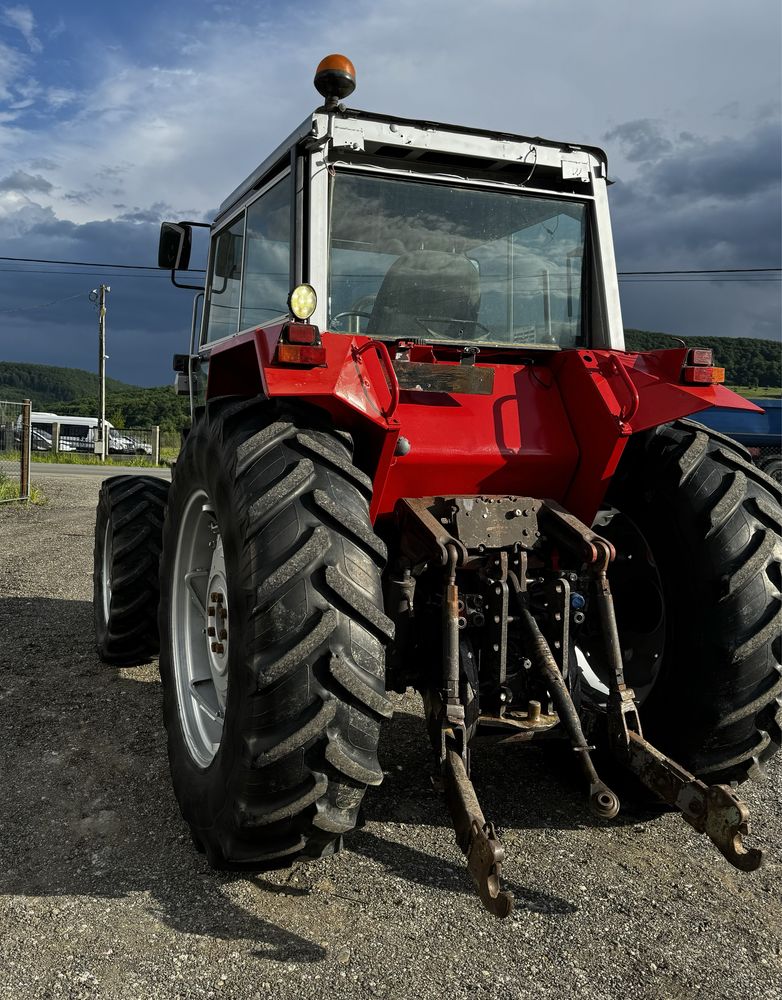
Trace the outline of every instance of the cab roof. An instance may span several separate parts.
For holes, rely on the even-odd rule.
[[[467,165],[478,158],[494,163],[519,163],[522,158],[519,147],[526,145],[526,155],[535,147],[535,163],[540,160],[542,151],[549,151],[550,155],[544,157],[552,166],[564,156],[574,157],[572,163],[589,156],[599,165],[603,176],[607,176],[607,155],[600,147],[443,123],[427,120],[407,119],[352,109],[335,112],[332,127],[334,148],[358,150],[367,147],[377,152],[379,148],[386,154],[395,147],[394,155],[414,163],[417,155],[439,155],[451,167],[461,160]],[[233,208],[250,192],[261,185],[268,176],[280,169],[283,159],[295,148],[309,140],[314,145],[322,145],[327,134],[330,115],[322,109],[318,109],[305,119],[221,204],[216,221]]]

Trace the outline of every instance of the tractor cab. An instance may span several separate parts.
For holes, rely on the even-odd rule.
[[[213,223],[199,349],[206,352],[226,338],[288,316],[291,289],[308,283],[316,295],[310,321],[322,331],[366,335],[389,342],[405,341],[469,347],[475,355],[485,350],[553,350],[591,346],[623,348],[623,334],[607,204],[607,164],[604,152],[592,147],[349,110],[334,104],[314,112],[224,200]],[[176,248],[190,224],[165,225],[163,238]],[[161,263],[182,267],[188,264],[161,246]],[[328,100],[332,83],[321,87]]]

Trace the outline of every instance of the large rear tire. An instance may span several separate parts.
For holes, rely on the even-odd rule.
[[[639,711],[646,737],[708,782],[739,782],[757,774],[782,743],[782,519],[779,485],[752,465],[731,440],[692,421],[682,420],[655,429],[632,443],[612,487],[609,501],[639,529],[648,547],[645,571],[652,569],[661,585],[664,608],[664,645],[660,666]],[[638,617],[634,603],[641,602],[643,590],[625,587],[624,604],[628,611],[617,616],[621,638],[630,615]]]
[[[386,550],[371,528],[368,507],[372,483],[352,462],[350,436],[333,430],[323,413],[259,401],[219,400],[209,403],[189,435],[176,465],[164,535],[160,603],[161,667],[170,764],[176,798],[195,841],[216,868],[258,869],[289,864],[299,857],[319,857],[339,847],[341,835],[354,827],[365,788],[383,780],[377,754],[381,720],[392,714],[384,683],[384,647],[394,628],[383,612],[380,578]]]
[[[93,603],[97,650],[102,662],[113,665],[133,665],[149,661],[157,654],[159,647],[157,616],[159,593],[158,579],[163,527],[169,483],[159,478],[141,475],[125,475],[106,479],[101,487],[97,509],[94,550]]]

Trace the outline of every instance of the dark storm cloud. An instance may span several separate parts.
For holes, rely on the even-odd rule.
[[[188,350],[192,294],[172,287],[166,271],[119,271],[106,267],[74,268],[6,262],[0,265],[0,329],[3,344],[2,359],[39,362],[96,370],[97,315],[87,296],[102,281],[111,287],[108,303],[108,375],[137,384],[158,385],[170,382],[171,354]],[[56,218],[51,211],[28,205],[20,235],[14,236],[14,218],[0,222],[0,238],[7,256],[156,266],[160,204],[149,210],[150,221],[102,221],[78,224]],[[196,244],[192,266],[204,267],[197,255],[204,249]],[[129,215],[141,217],[145,212],[133,212]]]
[[[649,119],[639,119],[621,124],[604,134],[603,141],[610,142],[616,140],[622,148],[624,155],[628,161],[645,161],[657,159],[674,148],[671,141],[664,137],[659,121]]]
[[[618,140],[636,144],[632,148],[651,154],[653,137],[661,153],[642,162],[634,177],[618,181],[611,191],[613,225],[619,270],[779,267],[782,260],[782,235],[780,231],[782,162],[780,124],[776,121],[762,123],[743,136],[706,142],[685,134],[673,138],[633,121],[612,131]],[[740,277],[719,281],[703,276],[691,276],[676,286],[671,280],[648,285],[623,280],[621,287],[625,325],[656,328],[685,333],[780,338],[781,286],[777,280],[751,281]]]
[[[18,170],[0,179],[0,192],[49,194],[53,189],[53,185],[41,175],[32,175],[22,170]]]
[[[52,171],[57,169],[59,165],[57,162],[51,159],[43,157],[44,158],[37,158],[31,161],[29,165],[32,169]]]
[[[689,145],[686,157],[674,155],[663,159],[652,168],[650,179],[661,196],[738,200],[762,194],[778,192],[782,170],[782,133],[778,121],[760,127],[745,137],[702,144],[696,149]]]
[[[644,167],[633,180],[616,183],[611,194],[620,264],[625,270],[632,261],[667,260],[670,267],[745,267],[778,266],[782,247],[780,235],[780,178],[782,174],[782,134],[778,122],[764,124],[740,139],[693,143],[689,137],[670,142],[671,152]]]

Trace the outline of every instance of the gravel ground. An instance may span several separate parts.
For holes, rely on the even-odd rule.
[[[650,819],[631,807],[613,825],[593,826],[576,780],[553,768],[539,750],[504,750],[491,758],[475,755],[475,777],[487,814],[500,826],[508,856],[504,874],[518,901],[513,916],[502,923],[481,910],[440,801],[429,787],[430,759],[415,697],[403,697],[383,739],[384,784],[366,798],[366,827],[347,838],[347,849],[335,858],[252,878],[214,873],[192,847],[169,786],[156,664],[122,671],[103,667],[94,654],[91,618],[92,533],[98,480],[38,476],[50,502],[43,508],[0,507],[3,554],[0,578],[2,736],[0,750],[0,989],[2,998],[157,998],[486,997],[683,998],[782,998],[782,767],[772,765],[767,782],[744,788],[753,814],[753,842],[767,848],[766,865],[751,876],[737,872],[675,814]]]

